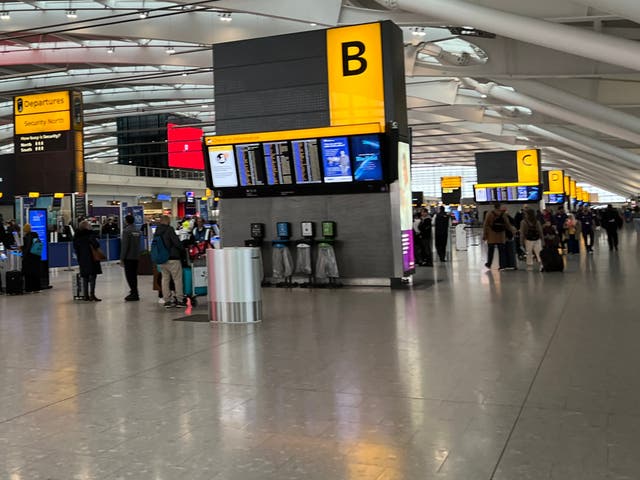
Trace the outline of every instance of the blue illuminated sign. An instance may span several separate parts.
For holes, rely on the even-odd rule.
[[[29,209],[28,222],[31,226],[32,231],[37,233],[40,240],[43,244],[41,259],[43,262],[48,260],[47,216],[47,209]]]

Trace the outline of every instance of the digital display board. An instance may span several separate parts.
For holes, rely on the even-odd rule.
[[[204,157],[202,149],[202,145],[203,129],[192,127],[183,127],[168,122],[167,127],[167,136],[168,166],[171,168],[194,169],[200,170],[204,169]]]
[[[208,148],[210,170],[214,187],[218,188],[233,187],[237,187],[238,183],[234,151],[232,146],[213,146]]]
[[[353,160],[353,177],[355,181],[382,181],[384,177],[383,172],[382,159],[381,140],[378,135],[360,135],[351,138],[351,153]]]
[[[28,215],[29,223],[31,226],[32,231],[37,233],[39,238],[43,245],[41,257],[42,261],[48,261],[47,215],[47,209],[30,209]]]
[[[489,202],[516,203],[536,202],[541,200],[541,186],[535,186],[501,187],[480,187],[474,186],[474,194],[476,202],[481,203]]]
[[[450,176],[446,177],[441,177],[441,194],[442,202],[447,205],[459,205],[461,201],[462,189],[462,177],[458,176]]]
[[[349,153],[349,147],[347,137],[337,137],[335,138],[329,138],[321,139],[320,141],[324,170],[324,180],[326,183],[341,182],[349,182],[353,181],[351,169],[351,163]]]
[[[267,142],[263,144],[263,149],[264,161],[267,178],[268,185],[289,185],[293,183],[290,151],[288,142],[284,141],[278,142]]]
[[[548,197],[548,201],[545,203],[552,204],[563,204],[565,201],[565,195],[563,194],[549,194]]]
[[[235,148],[240,184],[242,186],[256,186],[265,184],[265,174],[263,166],[262,149],[259,143],[254,144],[236,145]]]
[[[321,175],[320,161],[318,153],[318,144],[317,139],[310,139],[306,140],[295,140],[291,142],[293,153],[296,183],[302,184],[315,183],[321,183],[322,180]]]

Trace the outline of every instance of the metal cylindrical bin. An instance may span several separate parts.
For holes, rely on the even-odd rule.
[[[207,249],[207,259],[209,298],[209,318],[211,322],[220,323],[254,323],[262,321],[262,308],[261,287],[262,265],[260,248],[252,247],[228,247],[220,249]]]

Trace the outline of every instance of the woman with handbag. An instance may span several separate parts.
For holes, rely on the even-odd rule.
[[[85,295],[83,300],[98,302],[102,300],[95,296],[95,290],[97,275],[102,274],[100,261],[105,259],[104,255],[101,250],[97,237],[92,231],[90,223],[85,220],[80,223],[73,242],[76,253],[82,279]]]

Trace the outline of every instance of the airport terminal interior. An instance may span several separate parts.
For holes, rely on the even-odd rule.
[[[631,480],[640,478],[640,360],[638,315],[634,301],[640,270],[640,3],[630,0],[197,0],[0,1],[0,348],[0,480]],[[175,232],[177,256],[164,244]]]

